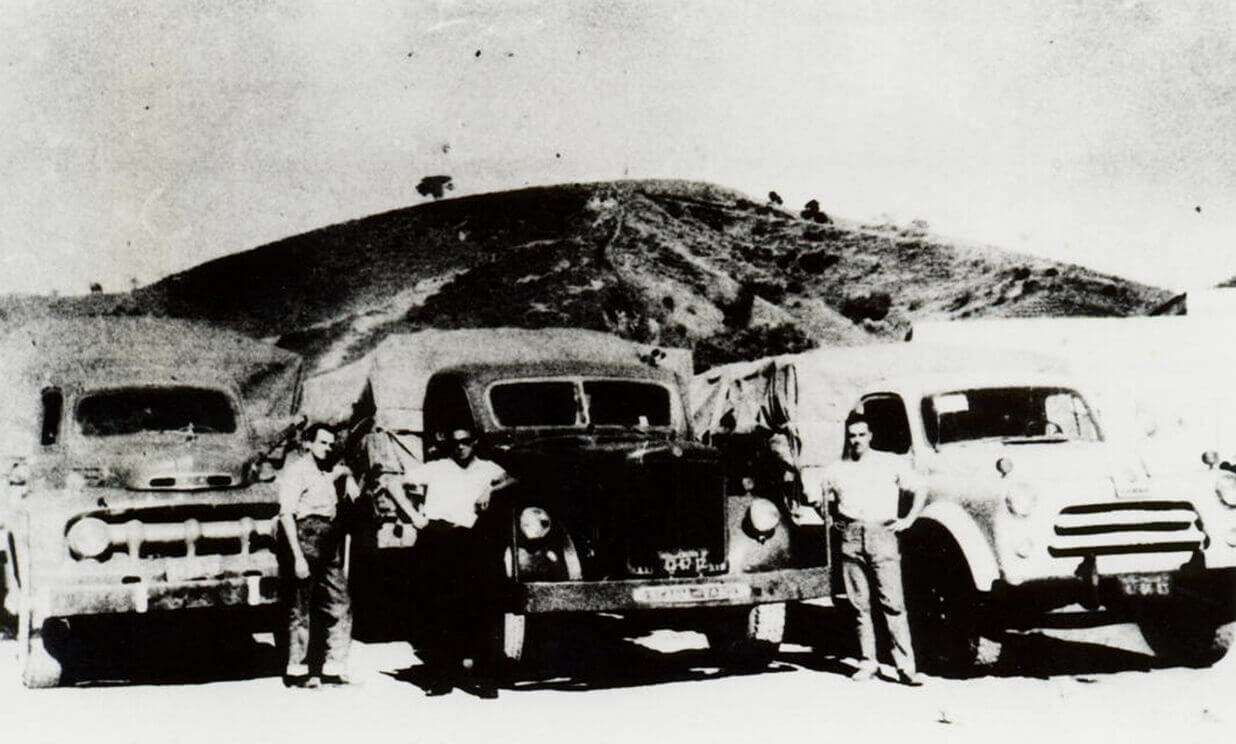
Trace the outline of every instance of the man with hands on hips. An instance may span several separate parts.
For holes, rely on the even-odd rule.
[[[818,507],[827,506],[841,546],[843,580],[848,598],[855,611],[860,652],[857,669],[851,677],[856,681],[869,680],[878,670],[873,612],[881,611],[889,632],[892,658],[897,669],[897,681],[910,686],[920,686],[922,682],[916,667],[903,593],[898,535],[912,524],[924,506],[925,493],[910,465],[902,456],[871,449],[872,430],[869,421],[858,411],[847,417],[845,425],[846,444],[843,458],[826,467],[819,492],[809,495],[809,501]],[[911,493],[913,501],[906,515],[899,514],[901,492]]]

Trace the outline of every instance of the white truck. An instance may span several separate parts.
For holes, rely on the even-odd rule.
[[[1085,391],[1062,364],[1048,357],[1010,351],[907,344],[820,350],[718,367],[694,378],[692,396],[697,432],[747,431],[779,418],[794,441],[804,488],[817,487],[821,469],[840,456],[846,413],[860,406],[873,426],[873,447],[908,457],[928,487],[927,506],[902,541],[908,607],[922,665],[941,671],[972,669],[994,645],[985,641],[1009,627],[1031,627],[1049,611],[1076,604],[1136,621],[1153,650],[1178,662],[1202,666],[1219,660],[1232,641],[1236,588],[1236,474],[1216,467],[1213,454],[1159,476],[1151,473],[1123,437],[1110,437]]]

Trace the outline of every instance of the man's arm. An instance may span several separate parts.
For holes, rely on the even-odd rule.
[[[517,482],[517,480],[500,467],[495,465],[495,469],[496,473],[488,485],[478,497],[475,503],[476,512],[482,512],[488,509],[490,504],[493,492],[510,486]]]
[[[897,482],[900,490],[910,493],[912,500],[910,507],[906,516],[895,520],[890,526],[896,533],[908,528],[914,523],[925,506],[926,496],[926,490],[916,473],[907,465],[903,464],[897,475]]]
[[[337,487],[341,480],[343,481],[343,493],[350,501],[354,501],[360,496],[360,489],[351,469],[346,464],[339,462],[333,468],[330,475],[330,479]]]
[[[385,480],[385,492],[398,509],[406,514],[413,527],[418,530],[422,529],[429,523],[423,507],[424,499],[428,489],[428,472],[424,464],[407,469],[403,474]],[[419,499],[413,497],[419,495]]]
[[[309,568],[300,544],[294,514],[301,493],[298,475],[299,470],[293,467],[284,471],[279,481],[279,492],[280,510],[278,521],[286,537],[292,554],[294,574],[299,579],[309,578]]]

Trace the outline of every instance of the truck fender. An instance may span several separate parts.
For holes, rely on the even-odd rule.
[[[972,517],[959,505],[953,502],[940,501],[929,504],[916,520],[916,524],[933,523],[950,535],[964,556],[976,589],[983,592],[990,591],[1000,574],[998,562],[987,538]]]

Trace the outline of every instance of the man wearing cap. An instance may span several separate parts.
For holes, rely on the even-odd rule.
[[[465,428],[455,428],[444,440],[449,456],[411,469],[404,476],[404,483],[424,493],[419,515],[414,515],[414,523],[420,531],[417,542],[423,591],[418,594],[428,602],[427,610],[433,627],[432,643],[419,650],[428,665],[438,667],[438,679],[426,690],[429,695],[445,694],[453,687],[453,680],[463,668],[472,669],[478,656],[472,652],[483,629],[477,626],[480,607],[477,602],[478,584],[485,579],[480,561],[484,556],[471,531],[479,514],[488,508],[492,492],[514,482],[500,465],[477,456],[474,432]],[[473,675],[472,683],[481,697],[495,697],[496,689],[480,676]]]
[[[280,506],[279,522],[291,556],[291,576],[284,577],[291,586],[288,625],[288,657],[284,680],[288,687],[317,687],[319,678],[310,675],[309,650],[319,632],[324,633],[325,654],[321,669],[321,681],[328,684],[345,684],[347,656],[351,638],[351,608],[343,566],[344,529],[339,518],[339,504],[342,499],[355,500],[359,494],[359,488],[349,468],[331,457],[337,435],[324,423],[314,423],[307,428],[304,435],[308,452],[287,465],[278,478]],[[315,614],[325,619],[324,629],[314,625]]]
[[[922,685],[921,678],[916,669],[902,586],[898,534],[913,522],[924,505],[924,493],[907,462],[898,455],[871,449],[871,428],[867,419],[856,411],[847,418],[845,426],[846,441],[844,457],[825,469],[821,490],[812,501],[821,507],[826,501],[840,536],[843,580],[848,598],[856,614],[860,656],[852,680],[865,682],[878,672],[873,612],[879,610],[883,615],[892,645],[891,654],[897,670],[897,681],[910,686]],[[911,492],[914,501],[905,517],[899,515],[901,492]]]

